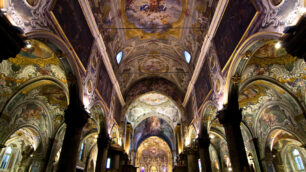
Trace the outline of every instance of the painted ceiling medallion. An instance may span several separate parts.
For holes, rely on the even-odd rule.
[[[146,94],[140,97],[139,100],[144,103],[149,105],[153,105],[153,106],[162,104],[168,101],[168,98],[167,97],[157,93],[148,93],[150,94]]]
[[[140,72],[149,73],[156,73],[167,72],[169,67],[168,66],[163,60],[156,58],[151,58],[146,60],[138,67],[140,68]]]
[[[181,0],[136,0],[132,1],[130,0],[126,0],[126,10],[125,8],[126,15],[129,21],[134,24],[138,28],[143,30],[148,33],[159,33],[164,32],[171,28],[173,23],[178,21],[182,12],[182,4]]]

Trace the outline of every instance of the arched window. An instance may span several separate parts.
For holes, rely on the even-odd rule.
[[[184,51],[184,56],[187,63],[190,63],[191,59],[191,55],[188,51]]]
[[[293,149],[292,152],[292,153],[296,167],[299,171],[303,171],[305,170],[303,162],[299,152],[297,149]]]
[[[110,169],[111,163],[111,158],[107,158],[106,169]]]
[[[84,143],[82,143],[80,149],[79,160],[82,160],[82,158],[84,150]]]
[[[119,65],[121,61],[123,56],[123,52],[121,50],[116,56],[117,65],[118,63]]]
[[[5,152],[2,159],[0,169],[6,169],[10,160],[10,159],[12,155],[12,149],[13,148],[9,147],[5,150]]]
[[[168,171],[167,170],[165,166],[164,165],[162,169],[163,171],[164,172]]]

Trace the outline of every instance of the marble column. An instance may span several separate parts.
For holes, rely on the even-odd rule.
[[[198,163],[198,154],[197,156],[198,152],[195,149],[191,148],[186,148],[185,153],[186,151],[187,156],[187,160],[188,166],[187,164],[188,170],[188,172],[199,172]]]
[[[73,85],[69,88],[70,92],[70,103],[67,110],[65,112],[65,122],[67,126],[63,142],[61,153],[57,170],[59,172],[74,172],[76,169],[76,165],[78,157],[80,143],[82,130],[84,126],[88,121],[89,116],[84,107],[82,103],[79,99],[79,93],[78,95],[79,90],[76,84],[74,85]]]
[[[105,172],[106,170],[106,163],[107,159],[108,151],[111,141],[111,140],[107,134],[106,131],[100,130],[100,133],[97,141],[98,147],[98,153],[96,163],[96,172]]]
[[[227,142],[228,146],[229,154],[233,171],[237,172],[244,171],[250,171],[246,153],[242,135],[240,127],[240,124],[242,120],[242,114],[240,108],[239,110],[238,97],[238,86],[236,83],[232,85],[228,99],[228,104],[223,110],[219,111],[217,117],[224,128]]]
[[[204,134],[198,138],[199,148],[200,159],[201,159],[202,172],[210,172],[212,171],[211,167],[211,163],[209,151],[210,140],[208,136],[208,134]]]

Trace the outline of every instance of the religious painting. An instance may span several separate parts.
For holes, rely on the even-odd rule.
[[[156,116],[152,116],[148,118],[147,118],[140,123],[138,125],[135,129],[135,145],[137,145],[145,139],[151,136],[157,136],[164,139],[169,145],[172,145],[172,140],[174,136],[173,130],[169,124],[164,120]]]
[[[89,3],[99,30],[103,36],[103,38],[106,43],[108,43],[111,41],[113,41],[117,33],[117,29],[115,29],[115,20],[116,16],[112,13],[111,8],[111,1],[99,0],[88,0]]]
[[[187,5],[187,0],[121,0],[121,4],[123,21],[124,25],[129,28],[134,28],[126,30],[126,36],[129,38],[135,36],[140,36],[140,38],[149,38],[153,36],[160,38],[167,38],[169,34],[173,36],[179,37],[181,30],[171,28],[179,27],[183,25],[183,20],[185,15],[184,11]]]
[[[113,85],[110,79],[109,75],[103,62],[101,62],[99,77],[98,84],[98,90],[104,101],[105,101],[109,108],[110,108],[110,104],[111,102]]]
[[[22,124],[34,125],[38,126],[41,130],[46,129],[46,119],[47,115],[44,109],[40,106],[34,103],[28,103],[20,106],[16,109],[14,113],[15,115],[15,120],[13,121],[15,125],[24,125]]]
[[[126,15],[129,21],[134,24],[138,28],[142,29],[148,33],[163,32],[167,31],[171,27],[173,23],[178,21],[182,12],[182,0],[126,0],[125,9]]]
[[[63,89],[55,85],[44,85],[46,86],[42,86],[40,90],[41,95],[46,97],[48,99],[48,103],[50,103],[52,105],[56,105],[60,107],[61,109],[65,109],[68,105],[67,104],[67,99],[66,95],[63,90]]]
[[[250,24],[256,13],[256,9],[250,0],[242,0],[236,1],[230,0],[225,11],[222,19],[218,29],[215,35],[214,40],[215,45],[217,48],[217,52],[221,68],[222,70],[231,56],[231,55],[242,38],[247,29]]]
[[[148,59],[147,59],[141,63],[139,67],[140,71],[140,72],[149,73],[158,73],[167,72],[169,68],[169,67],[166,62],[158,58],[150,58]]]
[[[286,112],[278,106],[271,106],[273,107],[266,108],[266,109],[262,111],[260,118],[260,122],[261,131],[267,131],[273,127],[278,125],[282,125],[282,124],[286,119]]]
[[[52,11],[61,28],[74,49],[83,65],[86,69],[88,63],[91,51],[91,48],[93,44],[94,40],[94,38],[91,33],[90,29],[88,25],[85,17],[83,14],[82,9],[78,1],[64,0],[59,0],[61,1],[57,1]]]
[[[200,73],[196,82],[194,86],[196,98],[197,103],[197,107],[200,108],[200,107],[204,102],[205,98],[207,97],[209,92],[211,89],[210,68],[209,70],[209,61],[206,59],[203,65]]]

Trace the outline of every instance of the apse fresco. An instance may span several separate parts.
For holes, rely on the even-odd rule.
[[[172,142],[173,137],[174,139],[173,130],[169,124],[164,120],[155,116],[153,116],[144,120],[140,123],[139,123],[134,132],[135,134],[134,139],[135,137],[135,146],[139,145],[143,140],[151,136],[157,136],[162,138],[167,141],[167,142],[170,146]]]
[[[214,39],[215,46],[217,47],[217,52],[221,68],[222,69],[224,68],[231,55],[235,49],[237,45],[242,38],[252,20],[256,13],[256,9],[255,8],[250,0],[241,0],[237,1],[229,1],[227,7],[215,36]]]
[[[61,1],[57,1],[52,11],[55,17],[74,49],[83,65],[86,69],[88,63],[94,39],[92,35],[84,15],[83,14],[82,9],[78,1],[64,0],[59,0]]]
[[[200,73],[196,82],[194,86],[196,96],[197,106],[199,109],[205,99],[207,97],[209,92],[211,89],[210,72],[209,65],[209,61],[206,59],[203,65]]]
[[[110,108],[111,99],[112,97],[112,93],[113,85],[111,81],[105,66],[103,62],[101,62],[100,72],[99,74],[99,78],[97,86],[98,90],[104,101],[105,101],[109,108]]]
[[[181,15],[182,11],[182,0],[125,0],[125,10],[128,21],[134,24],[138,28],[142,29],[148,33],[163,32],[167,31],[171,27],[173,23],[178,21]]]

